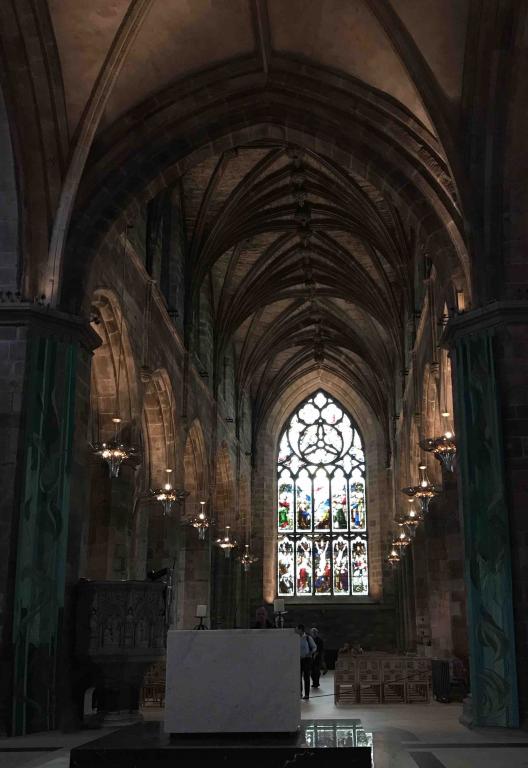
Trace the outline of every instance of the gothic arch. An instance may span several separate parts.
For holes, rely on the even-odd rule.
[[[233,529],[237,521],[235,492],[234,474],[231,460],[227,445],[224,441],[219,448],[217,453],[215,471],[214,516],[216,520],[217,529],[221,534],[225,525],[230,525]]]
[[[191,425],[186,438],[184,450],[184,486],[189,495],[185,501],[185,510],[186,516],[195,514],[198,505],[201,500],[208,501],[208,481],[209,473],[206,446],[202,427],[199,420],[195,419]]]
[[[246,72],[239,61],[239,72],[222,64],[201,74],[190,93],[185,82],[179,81],[107,129],[97,140],[79,192],[78,203],[65,256],[65,284],[74,289],[75,271],[87,267],[97,247],[120,228],[119,220],[175,181],[187,170],[213,156],[232,151],[234,147],[295,145],[356,177],[378,198],[383,197],[398,209],[402,221],[417,228],[426,247],[438,260],[438,268],[444,283],[455,270],[461,269],[469,284],[469,262],[464,242],[462,220],[453,184],[443,151],[437,140],[406,112],[380,93],[354,80],[348,82],[321,67],[310,65],[303,68],[304,87],[312,108],[299,110],[291,95],[299,85],[299,73],[291,69],[291,62],[277,57],[263,94],[258,73],[258,92],[254,71]],[[194,302],[204,275],[215,257],[203,249],[193,282]],[[127,180],[126,194],[121,187],[121,174],[114,171],[130,162],[135,166]],[[343,109],[334,113],[328,102],[328,94],[337,88]],[[179,137],[155,157],[151,150],[170,134]],[[223,87],[229,87],[233,94],[229,102],[212,98],[211,93],[223,93]],[[79,259],[80,240],[85,250],[85,258]],[[402,151],[394,152],[395,142]]]
[[[130,440],[137,436],[140,410],[136,365],[125,318],[118,300],[112,290],[98,288],[93,295],[92,306],[96,316],[93,324],[102,341],[102,345],[95,350],[92,361],[90,401],[92,417],[91,426],[93,442],[105,440],[111,437],[114,429],[112,418],[118,415],[122,420],[120,433]]]
[[[144,424],[146,438],[145,443],[145,454],[148,450],[148,471],[151,487],[159,487],[166,482],[165,470],[171,468],[174,472],[176,460],[174,398],[172,386],[166,370],[158,369],[151,376],[146,386],[143,402]],[[170,480],[174,483],[174,477]]]

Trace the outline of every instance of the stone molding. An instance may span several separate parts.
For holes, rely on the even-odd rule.
[[[49,307],[22,302],[14,303],[0,304],[0,326],[11,326],[26,327],[41,336],[52,336],[63,342],[78,342],[86,349],[91,352],[101,345],[101,340],[97,332],[93,330],[87,320],[81,317],[58,311]]]
[[[528,301],[495,301],[487,305],[460,314],[450,319],[439,342],[441,347],[448,348],[453,347],[459,338],[474,333],[479,333],[485,330],[513,324],[528,324]]]

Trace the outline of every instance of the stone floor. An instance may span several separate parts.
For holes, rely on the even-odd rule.
[[[373,735],[375,768],[528,768],[528,732],[499,729],[467,729],[458,723],[462,705],[432,703],[428,705],[335,706],[333,696],[333,674],[321,678],[321,688],[312,691],[311,700],[302,703],[302,717],[306,719],[360,719],[365,730]],[[103,735],[112,729],[84,731],[74,734],[46,733],[0,741],[0,768],[68,768],[71,748]],[[161,719],[162,710],[145,710],[145,718],[150,720]]]

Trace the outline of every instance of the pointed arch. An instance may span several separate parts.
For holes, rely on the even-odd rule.
[[[208,460],[203,430],[199,420],[195,419],[191,425],[186,438],[184,452],[184,487],[189,494],[185,502],[185,509],[186,515],[194,513],[200,500],[208,500],[209,492],[209,473]]]
[[[214,515],[216,519],[217,529],[222,530],[225,525],[233,526],[236,520],[235,499],[235,489],[233,468],[227,445],[224,441],[218,449],[215,470]]]
[[[143,408],[146,454],[148,451],[148,473],[152,487],[158,487],[165,482],[165,469],[174,469],[176,460],[174,413],[174,396],[171,383],[166,370],[158,369],[152,375],[147,384],[143,402]]]
[[[367,508],[364,444],[357,426],[346,410],[323,389],[319,389],[300,404],[288,420],[282,432],[277,456],[278,494],[277,517],[277,591],[279,595],[289,597],[325,595],[335,597],[368,595]]]
[[[94,292],[92,300],[92,308],[95,318],[92,324],[102,340],[102,345],[95,350],[92,361],[90,401],[92,418],[91,422],[92,440],[96,442],[111,438],[113,431],[112,417],[117,416],[123,420],[121,433],[131,440],[137,429],[140,413],[137,370],[126,321],[119,301],[112,290],[99,289]]]

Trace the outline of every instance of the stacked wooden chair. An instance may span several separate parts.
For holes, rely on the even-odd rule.
[[[352,704],[357,702],[356,662],[354,657],[348,656],[338,658],[335,669],[334,680],[334,703]]]
[[[402,657],[391,657],[386,659],[381,660],[383,687],[383,703],[402,703],[406,701],[406,660]]]
[[[432,680],[430,659],[380,654],[363,654],[359,655],[341,654],[337,659],[334,678],[334,700],[336,704],[362,704],[428,702],[430,698]]]

